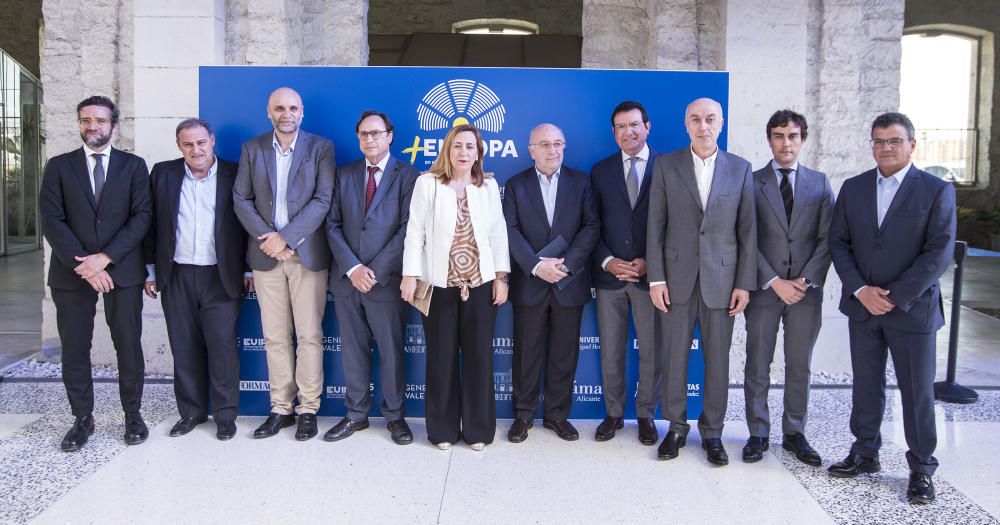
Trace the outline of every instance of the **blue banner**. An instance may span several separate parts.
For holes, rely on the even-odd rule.
[[[301,93],[304,111],[303,129],[329,138],[335,143],[337,162],[341,165],[361,158],[354,127],[361,112],[370,108],[387,113],[395,126],[392,154],[424,171],[436,160],[445,134],[454,125],[468,122],[481,129],[486,146],[485,168],[503,185],[511,176],[533,164],[527,150],[529,131],[540,122],[551,122],[563,129],[566,139],[565,164],[585,172],[599,160],[619,150],[611,131],[611,111],[622,100],[637,100],[646,107],[651,121],[650,146],[662,153],[683,147],[690,142],[683,125],[686,104],[699,97],[709,97],[721,102],[725,115],[728,107],[728,74],[723,72],[481,68],[346,67],[250,67],[216,66],[200,68],[200,116],[215,126],[218,152],[221,157],[237,162],[243,141],[272,129],[265,107],[271,91],[285,85]],[[239,320],[238,331],[241,365],[240,414],[263,415],[270,411],[266,361],[256,294],[248,294]],[[605,414],[599,362],[600,343],[593,301],[585,308],[580,337],[580,354],[571,418],[602,418]],[[329,295],[324,319],[325,383],[320,415],[343,415],[345,390],[340,354],[340,338],[332,299]],[[509,303],[499,310],[494,339],[494,370],[498,418],[512,418],[512,313]],[[406,334],[407,416],[423,416],[425,340],[419,314],[411,309]],[[703,367],[697,331],[689,365],[688,416],[693,419],[700,415]],[[628,397],[626,418],[634,418],[634,399],[638,376],[637,344],[632,331],[627,359]],[[379,397],[378,367],[373,365],[372,388],[376,401]],[[726,128],[719,138],[720,147],[726,148]]]

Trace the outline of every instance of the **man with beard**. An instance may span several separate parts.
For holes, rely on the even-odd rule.
[[[54,157],[46,164],[39,201],[43,232],[52,249],[48,280],[57,315],[57,325],[62,346],[62,375],[75,421],[61,443],[62,451],[78,451],[95,430],[93,415],[94,402],[90,355],[98,294],[103,294],[105,314],[118,360],[120,397],[125,414],[124,441],[129,445],[141,444],[148,436],[148,429],[140,414],[144,369],[141,335],[142,286],[145,276],[141,243],[149,227],[152,216],[147,168],[143,159],[111,147],[110,141],[119,119],[118,109],[109,98],[94,95],[78,103],[77,110],[83,147]]]
[[[331,255],[322,227],[331,202],[335,167],[334,150],[331,140],[300,130],[304,107],[300,95],[290,88],[282,87],[271,93],[266,110],[274,129],[244,143],[233,193],[236,214],[250,236],[247,257],[259,298],[271,396],[271,414],[254,433],[254,438],[266,438],[295,423],[295,413],[300,415],[295,438],[303,442],[317,435],[316,418],[323,386],[322,321],[326,304],[327,276]],[[294,331],[296,344],[291,341]]]

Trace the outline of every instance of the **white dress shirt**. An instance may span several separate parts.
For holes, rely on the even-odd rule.
[[[176,240],[173,261],[179,264],[205,266],[217,264],[217,258],[215,240],[215,218],[218,176],[217,178],[218,159],[210,168],[207,176],[200,180],[194,177],[186,162],[183,164],[185,173],[182,183],[178,204],[177,227],[175,231]],[[155,264],[146,264],[147,281],[156,281]]]
[[[275,134],[273,135],[272,142],[275,154],[277,175],[276,177],[274,221],[275,229],[280,231],[289,223],[287,201],[287,190],[292,159],[297,140],[297,133],[287,151],[282,152],[280,145]]]
[[[694,170],[703,210],[707,209],[707,204],[710,194],[711,187],[714,176],[715,165],[719,149],[718,146],[714,153],[704,160],[691,150],[693,160]]]
[[[877,217],[879,227],[880,227],[888,210],[890,207],[906,175],[912,166],[912,161],[900,170],[886,178],[880,170],[876,168]],[[856,296],[868,285],[865,285],[854,291],[853,295]]]
[[[87,164],[88,174],[92,191],[95,191],[94,169],[96,165],[96,160],[92,155],[97,154],[102,156],[102,164],[105,174],[105,185],[107,182],[107,176],[109,171],[110,157],[112,146],[108,145],[103,151],[99,152],[95,151],[85,144],[84,143],[83,147]]]
[[[551,179],[536,169],[536,174],[539,183],[544,206],[549,226],[552,227],[558,189],[558,181],[560,174],[560,170],[556,170]],[[537,268],[543,263],[539,262],[535,266],[530,273],[536,275]]]

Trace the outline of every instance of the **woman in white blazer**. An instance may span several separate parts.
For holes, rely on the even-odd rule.
[[[496,427],[492,338],[497,308],[507,300],[510,265],[506,228],[497,181],[483,170],[484,147],[480,131],[471,125],[459,125],[448,131],[440,154],[430,170],[419,177],[413,190],[404,248],[401,290],[403,300],[412,301],[418,277],[434,286],[430,309],[423,322],[427,344],[426,363],[425,417],[429,441],[445,451],[461,439],[478,451],[493,441]]]

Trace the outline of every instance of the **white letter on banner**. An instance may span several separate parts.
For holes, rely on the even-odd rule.
[[[501,156],[502,158],[512,156],[515,158],[519,158],[517,152],[515,148],[514,140],[508,140],[505,144]]]

